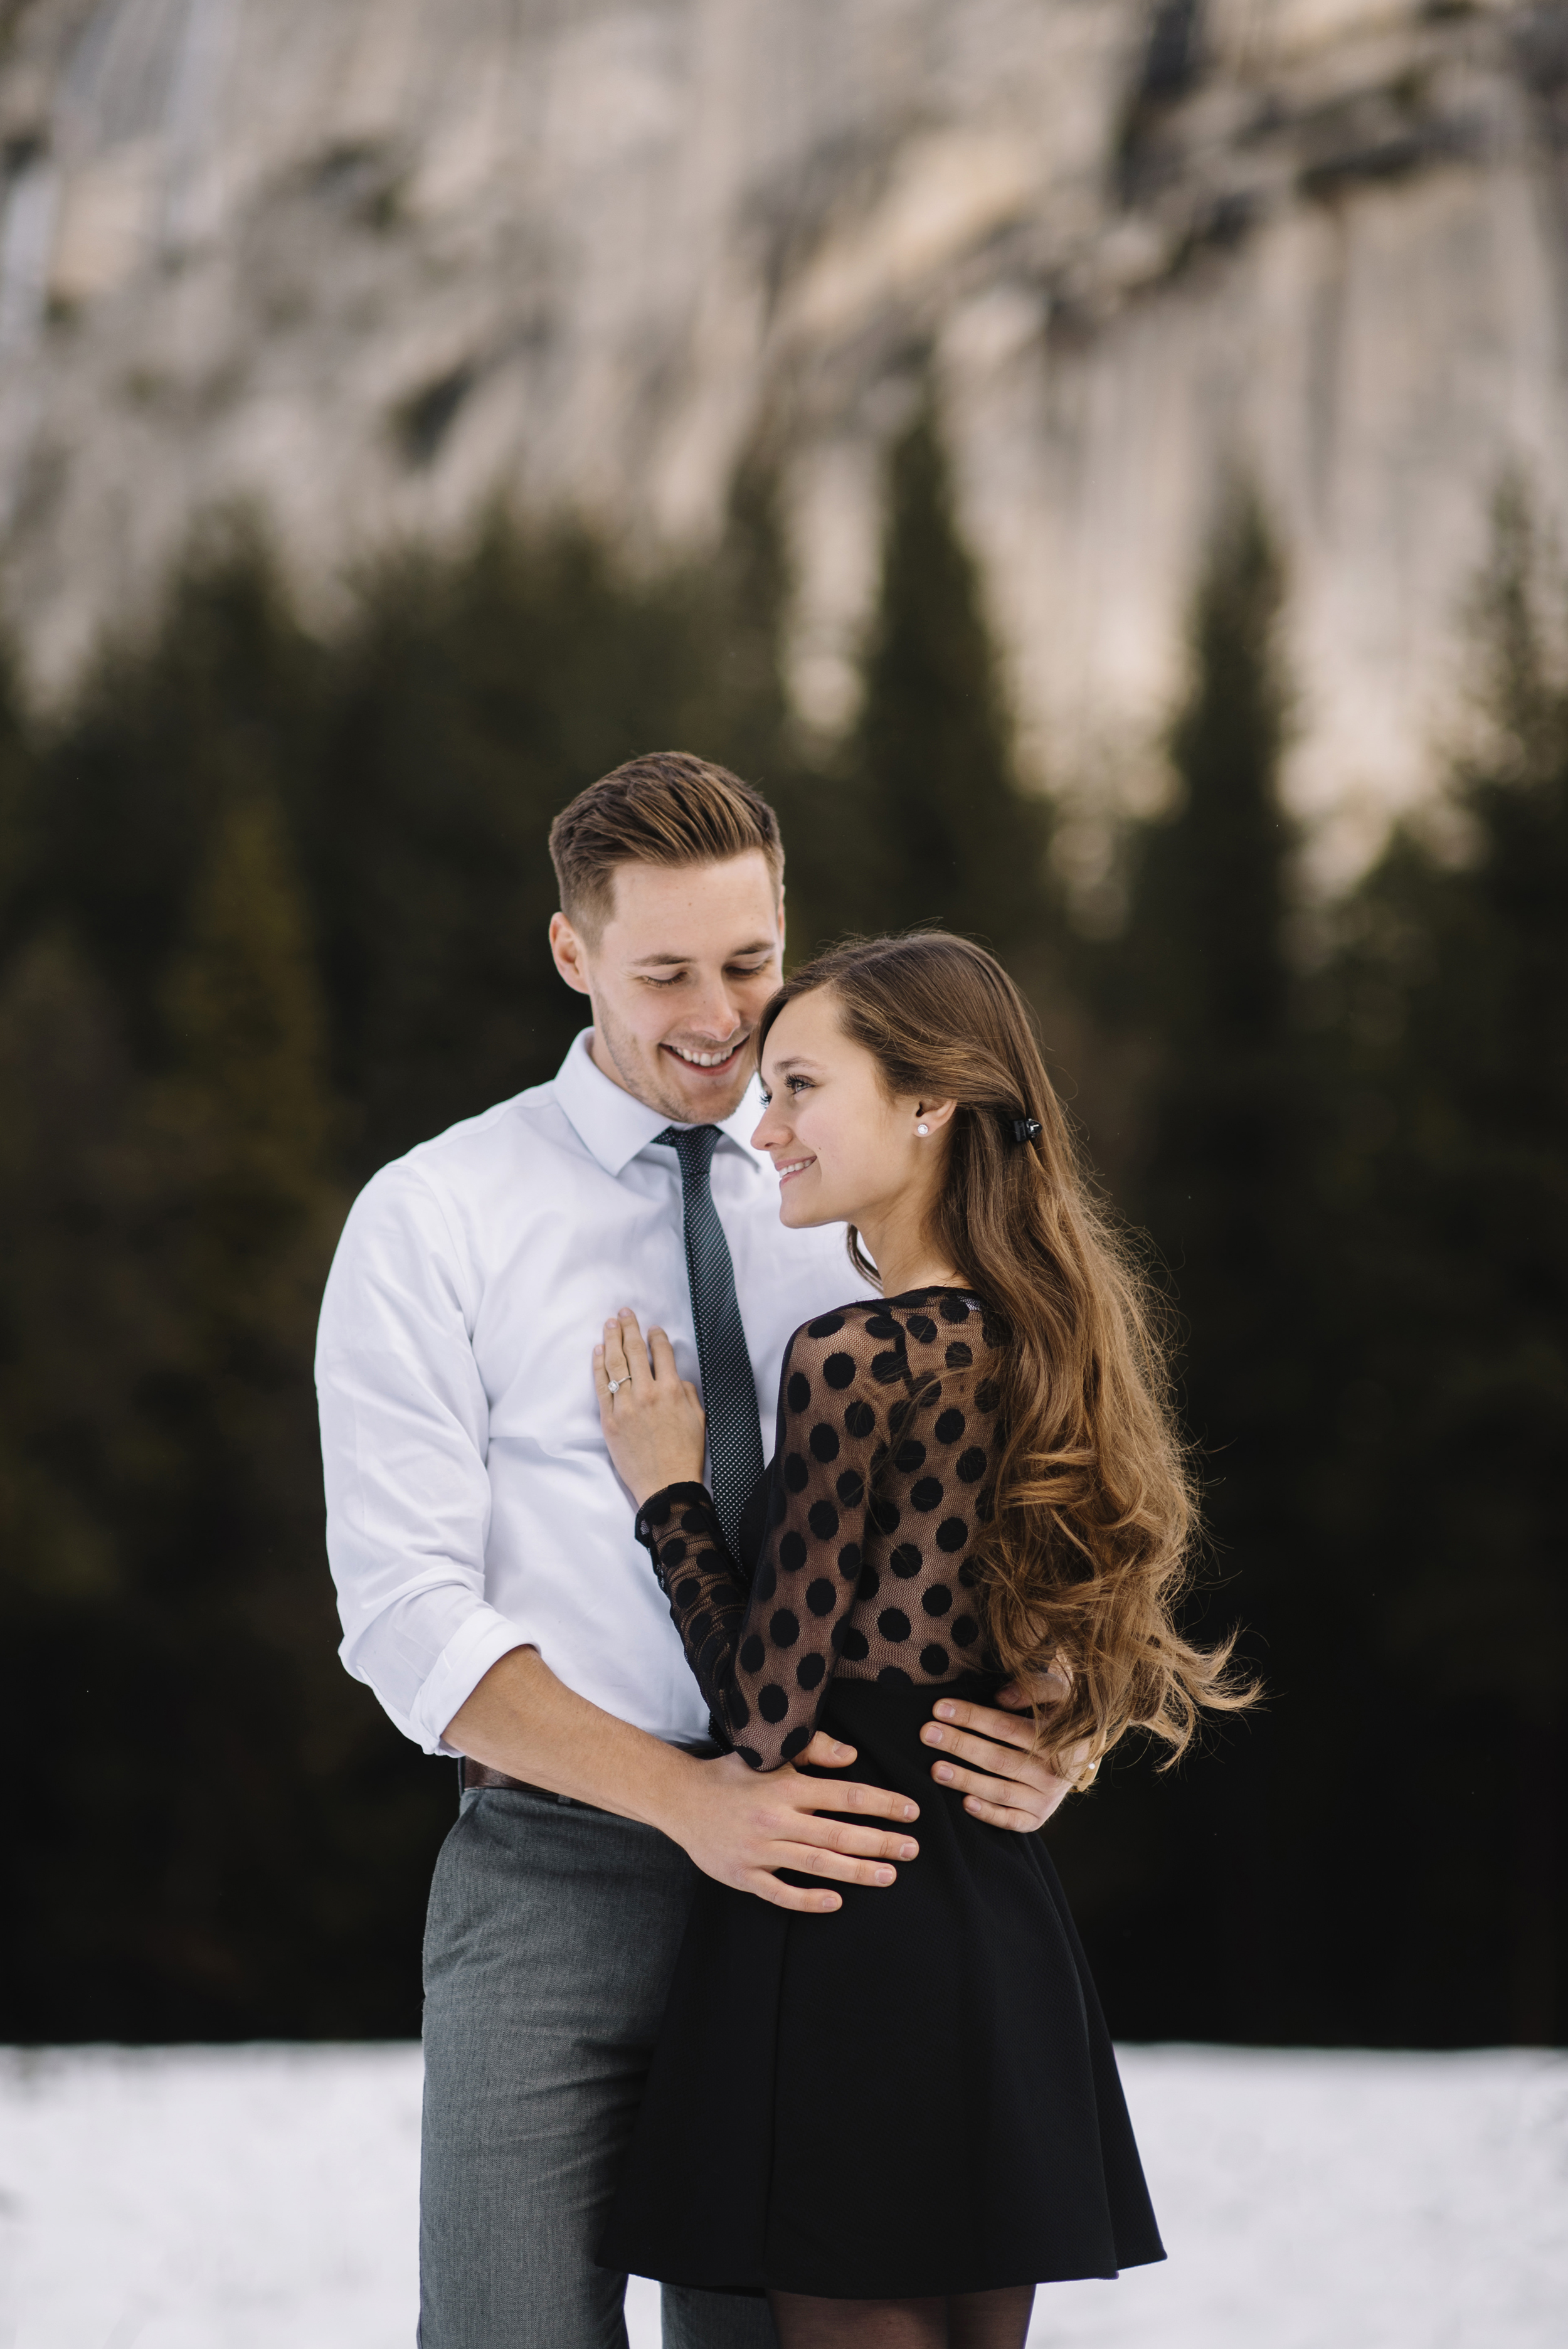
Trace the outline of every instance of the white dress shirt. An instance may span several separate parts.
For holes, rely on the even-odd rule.
[[[669,1332],[683,1377],[699,1379],[683,1237],[681,1174],[673,1148],[652,1140],[670,1121],[612,1082],[594,1066],[584,1030],[554,1078],[418,1147],[374,1176],[352,1208],[326,1284],[316,1358],[327,1505],[327,1545],[344,1624],[343,1662],[371,1687],[396,1724],[429,1752],[450,1753],[441,1733],[490,1666],[511,1648],[531,1643],[561,1681],[606,1711],[665,1740],[690,1744],[707,1735],[707,1713],[646,1557],[633,1538],[633,1504],[608,1461],[592,1377],[591,1351],[606,1317],[624,1305]],[[795,1328],[858,1291],[839,1225],[793,1233],[779,1224],[777,1177],[747,1140],[761,1112],[755,1082],[721,1131],[710,1180],[733,1259],[769,1455],[782,1350]]]

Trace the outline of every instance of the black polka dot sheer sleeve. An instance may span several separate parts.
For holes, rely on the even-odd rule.
[[[781,1377],[775,1454],[767,1473],[767,1530],[750,1578],[724,1544],[709,1495],[698,1485],[676,1485],[651,1496],[637,1515],[636,1535],[649,1550],[687,1657],[717,1727],[753,1766],[767,1770],[796,1757],[810,1741],[833,1676],[934,1684],[987,1666],[973,1548],[989,1516],[995,1446],[997,1336],[978,1299],[960,1289],[930,1289],[849,1306],[805,1326],[790,1340]]]

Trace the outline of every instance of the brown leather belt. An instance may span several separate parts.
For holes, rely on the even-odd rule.
[[[497,1789],[523,1792],[556,1805],[575,1805],[576,1799],[515,1777],[465,1756],[459,1758],[459,1784],[463,1791],[473,1789]],[[582,1807],[593,1807],[586,1805],[577,1805]]]
[[[466,1756],[459,1756],[459,1786],[462,1791],[487,1789],[519,1791],[556,1805],[593,1809],[597,1807],[581,1800],[520,1779]],[[718,1750],[712,1743],[705,1741],[680,1748],[698,1758],[711,1758]]]

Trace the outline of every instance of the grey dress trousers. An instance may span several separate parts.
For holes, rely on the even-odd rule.
[[[580,1805],[509,1789],[468,1790],[434,1871],[425,1947],[425,2093],[422,2152],[420,2349],[624,2349],[624,2278],[594,2262],[642,2095],[696,1876],[684,1852],[652,1828]],[[662,2293],[665,2349],[778,2349],[764,2302],[666,2284]]]

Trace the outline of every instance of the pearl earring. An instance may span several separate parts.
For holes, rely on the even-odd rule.
[[[930,1130],[928,1124],[922,1123],[917,1124],[916,1129],[917,1134],[922,1137],[927,1137]]]

